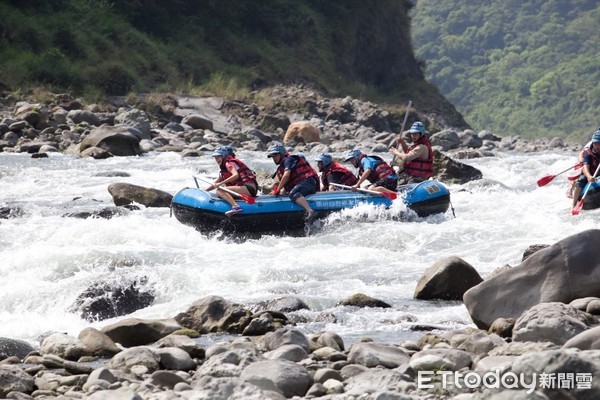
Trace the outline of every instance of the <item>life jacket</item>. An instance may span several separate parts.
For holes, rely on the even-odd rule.
[[[592,163],[589,167],[592,174],[595,172],[598,167],[600,163],[600,153],[597,153],[593,151],[593,147],[588,149],[587,149],[583,152],[591,156]]]
[[[247,167],[245,163],[238,159],[231,156],[232,155],[227,155],[223,160],[220,166],[220,170],[219,181],[222,181],[232,176],[232,174],[226,167],[226,162],[231,162],[235,164],[237,168],[238,175],[238,179],[227,183],[226,186],[241,186],[245,184],[251,184],[258,187],[257,181],[254,172]]]
[[[429,155],[428,159],[417,158],[411,161],[404,163],[403,171],[408,175],[416,177],[429,178],[433,175],[433,151],[430,143],[427,137],[423,135],[421,135],[420,139],[416,141],[413,145],[409,147],[409,151],[415,148],[419,145],[422,144],[426,146],[428,150]]]
[[[395,174],[394,169],[386,162],[381,157],[373,155],[367,155],[369,156],[363,154],[359,161],[359,175],[363,175],[364,169],[361,162],[364,157],[374,158],[379,161],[375,164],[375,169],[371,171],[371,172],[367,178],[368,182],[374,183],[378,181],[386,179],[390,176]]]
[[[290,175],[289,179],[284,188],[288,193],[299,183],[305,179],[312,177],[315,177],[318,181],[318,175],[316,171],[311,167],[304,157],[296,155],[291,155],[287,152],[282,158],[275,174],[280,181],[285,171],[284,160],[288,157],[294,157],[297,161],[294,169],[290,170]]]
[[[349,186],[355,185],[358,181],[358,178],[349,170],[336,162],[333,162],[327,166],[323,168],[321,177],[321,181],[325,190],[329,190],[329,183],[327,179],[330,174],[335,173],[339,173],[342,175],[337,183]]]

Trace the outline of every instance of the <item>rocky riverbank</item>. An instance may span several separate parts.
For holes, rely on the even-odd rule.
[[[67,94],[46,94],[35,100],[22,100],[6,92],[0,99],[0,151],[30,153],[35,157],[42,157],[49,152],[58,151],[99,158],[115,156],[139,155],[149,151],[178,151],[184,156],[200,156],[222,145],[230,145],[239,150],[265,151],[272,141],[283,141],[291,150],[308,153],[339,152],[358,147],[367,152],[387,152],[388,146],[400,130],[405,110],[391,113],[379,105],[350,98],[328,98],[306,87],[293,86],[269,88],[256,93],[247,100],[226,102],[222,99],[169,95],[152,95],[124,98],[110,98],[101,103],[87,105]],[[489,156],[500,150],[512,150],[526,152],[550,150],[577,150],[577,144],[567,144],[561,138],[527,140],[520,137],[448,126],[444,118],[433,111],[424,111],[411,107],[408,111],[407,127],[416,120],[422,120],[428,129],[433,147],[455,159]],[[318,137],[305,137],[287,132],[291,123],[305,121],[318,128]]]
[[[600,238],[600,230],[591,230],[564,239],[550,246],[534,246],[525,254],[523,263],[512,268],[508,267],[484,280],[468,264],[456,257],[439,261],[425,272],[415,291],[415,298],[445,299],[462,296],[474,321],[480,328],[426,332],[418,340],[393,343],[377,343],[365,337],[360,342],[348,344],[335,332],[327,331],[307,335],[298,329],[296,312],[306,307],[300,299],[289,297],[254,306],[235,304],[216,295],[199,299],[185,311],[168,319],[150,320],[127,318],[100,328],[85,327],[76,337],[63,333],[49,333],[40,339],[39,346],[8,338],[0,338],[0,397],[12,399],[309,399],[339,400],[426,399],[597,399],[600,394],[600,325],[600,298],[592,296],[599,283],[597,275],[582,272],[598,270],[599,251],[594,245]],[[380,300],[357,294],[342,302],[346,307],[389,307]],[[470,277],[468,286],[447,276]]]

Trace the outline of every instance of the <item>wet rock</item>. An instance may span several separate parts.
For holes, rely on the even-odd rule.
[[[492,322],[498,318],[519,318],[522,313],[541,302],[555,302],[568,303],[575,299],[597,295],[600,282],[600,275],[589,271],[600,271],[600,247],[596,245],[600,239],[600,230],[589,230],[570,236],[549,247],[535,253],[518,266],[488,279],[467,291],[463,299],[472,319],[479,328],[488,329]]]
[[[440,260],[426,270],[424,274],[420,279],[415,289],[414,298],[422,300],[431,300],[435,299],[450,300],[461,300],[465,292],[483,281],[483,280],[476,270],[469,264],[458,257],[448,257],[448,258]]]
[[[391,308],[391,305],[383,301],[366,295],[361,293],[357,293],[342,301],[337,305],[346,306],[366,307],[381,308]]]
[[[99,282],[90,287],[80,294],[70,308],[71,311],[76,311],[80,312],[81,317],[89,321],[99,321],[125,315],[130,314],[139,309],[147,307],[154,301],[155,297],[154,290],[148,286],[147,278],[143,277],[127,281],[120,280],[116,281]]]
[[[116,206],[121,206],[130,204],[134,202],[141,204],[147,207],[169,207],[171,203],[173,196],[169,193],[157,189],[147,188],[126,183],[112,183],[108,186],[108,190],[111,195]]]

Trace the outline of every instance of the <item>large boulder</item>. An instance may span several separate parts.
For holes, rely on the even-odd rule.
[[[34,348],[28,343],[22,340],[0,337],[0,361],[12,356],[16,356],[20,359],[24,359],[30,352],[34,351]]]
[[[91,147],[98,147],[105,150],[115,156],[130,156],[143,154],[139,144],[141,139],[139,131],[137,129],[121,125],[111,126],[104,124],[92,130],[89,135],[84,138],[78,147],[80,153]]]
[[[434,150],[434,168],[436,179],[449,183],[463,184],[470,181],[481,179],[483,175],[481,171],[470,165],[458,162],[443,154],[437,150]]]
[[[185,312],[178,314],[175,318],[179,324],[187,328],[196,330],[201,333],[211,333],[220,332],[241,333],[250,322],[252,313],[240,305],[232,303],[218,296],[208,296],[194,302]]]
[[[320,132],[318,128],[314,125],[307,121],[298,121],[290,124],[287,129],[284,137],[283,141],[286,142],[298,141],[306,143],[313,142],[319,142],[320,138]]]
[[[453,256],[438,261],[434,265],[427,269],[419,281],[415,290],[414,296],[416,299],[427,300],[439,299],[446,300],[461,300],[465,292],[483,281],[483,280],[475,268],[465,261],[458,257]]]
[[[69,310],[80,312],[81,317],[86,320],[91,322],[104,320],[133,313],[135,311],[147,307],[155,300],[154,289],[148,286],[148,280],[145,276],[140,278],[132,280],[113,280],[105,282],[99,282],[94,284],[85,290],[79,295]]]
[[[156,189],[139,186],[127,183],[117,182],[119,183],[112,183],[108,186],[108,190],[112,197],[115,205],[118,206],[128,205],[134,202],[141,204],[147,207],[169,207],[171,203],[173,196],[169,193]]]
[[[541,303],[528,310],[519,317],[515,324],[512,337],[513,341],[550,342],[561,345],[573,337],[585,331],[592,326],[597,324],[598,320],[593,316],[585,312],[563,303]]]
[[[480,329],[488,329],[496,318],[517,318],[525,311],[540,303],[549,302],[569,303],[575,299],[591,296],[598,296],[600,292],[600,246],[597,245],[600,240],[600,230],[588,230],[564,239],[551,246],[536,252],[519,265],[496,275],[467,291],[464,296],[463,300],[473,321]]]

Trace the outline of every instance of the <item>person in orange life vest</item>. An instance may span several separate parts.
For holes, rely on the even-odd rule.
[[[600,130],[593,133],[591,148],[585,150],[583,158],[583,171],[576,183],[573,193],[573,198],[572,209],[576,206],[579,200],[582,190],[588,182],[591,183],[598,181],[599,177],[593,177],[596,170],[600,164]]]
[[[268,155],[278,167],[275,173],[279,181],[277,187],[273,190],[272,194],[277,195],[287,193],[293,202],[302,207],[305,211],[305,221],[311,221],[316,217],[316,213],[310,206],[304,196],[316,193],[318,189],[318,174],[310,165],[302,155],[290,155],[282,144],[274,144],[269,148]]]
[[[408,131],[402,133],[397,141],[402,148],[402,152],[392,146],[389,151],[403,161],[403,171],[402,169],[403,179],[400,183],[402,185],[422,182],[433,176],[433,162],[434,160],[432,147],[425,133],[425,128],[422,122],[416,121]],[[413,144],[409,147],[402,136],[407,133],[410,133],[411,139]]]
[[[366,179],[371,183],[367,189],[383,192],[396,192],[398,178],[393,168],[380,157],[372,155],[368,156],[358,149],[353,149],[346,154],[345,161],[350,161],[353,166],[358,169],[359,175],[358,181],[352,186],[353,190],[357,190]]]
[[[350,170],[338,163],[333,161],[333,159],[331,155],[327,153],[323,153],[316,158],[318,170],[321,172],[321,191],[327,191],[336,190],[336,188],[329,183],[336,183],[351,186],[357,183],[358,179]]]
[[[232,206],[231,210],[227,211],[224,215],[231,216],[244,211],[236,202],[233,196],[220,188],[225,185],[228,189],[237,193],[244,194],[256,197],[258,185],[254,172],[249,169],[242,161],[234,157],[233,149],[229,146],[216,148],[212,155],[220,169],[220,174],[216,181],[209,187],[205,190],[211,190],[216,187],[216,194]]]

